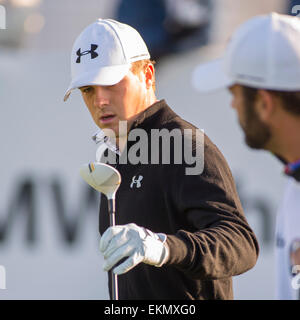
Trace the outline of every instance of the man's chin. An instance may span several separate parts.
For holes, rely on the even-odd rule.
[[[262,150],[267,150],[266,144],[267,146],[267,141],[262,139],[258,139],[245,135],[245,142],[251,149]]]
[[[99,126],[101,130],[105,133],[106,136],[113,138],[113,137],[117,137],[119,135],[118,126],[119,125],[106,125],[104,126]]]
[[[252,118],[252,122],[250,118],[248,121],[248,126],[242,127],[244,134],[245,138],[245,142],[250,148],[259,150],[262,149],[268,150],[268,148],[267,148],[270,143],[272,135],[270,130],[269,127],[262,123],[257,120],[255,121],[254,122],[255,118]]]
[[[100,127],[105,133],[108,137],[113,137],[117,138],[122,137],[127,137],[127,126],[122,126],[120,127],[119,123],[115,123],[113,124]]]

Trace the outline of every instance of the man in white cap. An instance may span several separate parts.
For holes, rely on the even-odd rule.
[[[204,141],[197,140],[196,128],[182,119],[169,108],[165,101],[156,99],[154,67],[145,43],[137,31],[129,26],[110,19],[100,19],[83,30],[75,42],[71,55],[72,81],[65,96],[65,100],[74,88],[80,89],[86,105],[99,128],[113,131],[119,139],[120,121],[127,121],[126,146],[118,150],[106,150],[107,154],[116,152],[116,167],[123,179],[116,195],[116,216],[117,226],[109,227],[109,217],[107,203],[103,194],[101,198],[100,217],[100,250],[105,258],[104,270],[111,270],[118,275],[118,293],[120,299],[233,299],[232,276],[245,272],[255,265],[258,254],[258,246],[256,238],[245,218],[229,167],[219,150],[206,135]],[[129,152],[136,146],[130,137],[133,132],[144,133],[150,140],[153,129],[168,132],[176,128],[181,134],[187,129],[194,133],[188,139],[192,146],[192,152],[204,161],[202,171],[195,174],[187,174],[185,169],[189,165],[185,162],[179,163],[172,156],[168,164],[162,163],[161,158],[155,164],[142,161],[132,163]],[[151,139],[146,148],[147,156],[152,159],[154,146]],[[159,144],[159,156],[164,157],[163,153],[165,149]],[[174,143],[170,143],[171,155],[175,149]],[[205,150],[205,160],[203,154],[198,154],[198,149]],[[140,148],[141,154],[146,149]],[[123,161],[128,156],[129,161]],[[181,160],[183,155],[180,150]]]
[[[232,107],[236,110],[240,124],[245,134],[245,141],[251,148],[268,150],[285,163],[285,172],[289,179],[285,195],[277,219],[276,244],[278,287],[277,285],[277,298],[282,299],[299,299],[300,277],[299,271],[300,267],[300,18],[275,13],[254,17],[239,27],[233,35],[222,58],[196,68],[193,78],[196,88],[201,91],[208,91],[227,87],[233,95]]]

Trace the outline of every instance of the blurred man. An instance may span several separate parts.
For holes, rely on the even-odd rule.
[[[150,56],[144,41],[136,30],[129,26],[110,19],[100,19],[84,30],[76,40],[71,54],[72,81],[66,94],[65,100],[73,89],[80,88],[85,103],[95,123],[102,129],[116,135],[117,143],[126,135],[126,145],[117,150],[115,166],[121,174],[122,182],[116,196],[116,214],[117,226],[109,228],[109,217],[106,199],[102,194],[100,212],[100,250],[105,258],[104,270],[110,270],[119,275],[119,299],[233,299],[232,284],[232,276],[245,272],[256,264],[258,252],[257,241],[244,216],[231,173],[223,156],[213,143],[205,135],[205,141],[196,139],[200,131],[174,113],[164,100],[157,100],[155,93],[155,75],[153,63],[149,60]],[[198,156],[197,160],[203,160],[203,169],[197,173],[186,170],[189,165],[180,150],[181,163],[174,152],[178,145],[170,142],[171,155],[169,163],[163,162],[166,148],[163,141],[154,144],[151,135],[159,130],[163,132],[163,138],[176,128],[180,135],[179,145],[186,129],[194,133],[186,138],[192,147],[192,152]],[[124,122],[128,125],[125,134],[120,130]],[[133,150],[138,154],[141,160],[136,162]],[[159,146],[159,153],[154,155],[154,149]],[[139,133],[141,142],[135,142]],[[107,155],[114,152],[107,149]],[[197,152],[205,149],[205,154]]]
[[[300,269],[299,245],[300,233],[300,19],[273,13],[268,15],[255,17],[246,22],[234,33],[222,59],[197,67],[194,76],[194,84],[201,91],[206,91],[224,87],[228,87],[233,96],[232,107],[236,110],[240,124],[245,134],[245,141],[251,148],[268,150],[285,163],[285,172],[290,178],[282,205],[280,209],[277,224],[277,256],[278,282],[277,297],[283,299],[298,299],[298,291],[292,285],[293,270]]]

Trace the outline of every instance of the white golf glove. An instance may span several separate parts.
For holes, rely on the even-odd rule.
[[[105,260],[103,267],[105,271],[109,270],[123,258],[128,257],[123,263],[113,269],[114,273],[119,275],[127,272],[133,268],[141,262],[158,267],[161,267],[166,261],[169,255],[168,248],[166,244],[166,234],[156,234],[149,230],[132,223],[131,224],[115,226],[107,229],[101,238],[100,243],[100,248]]]

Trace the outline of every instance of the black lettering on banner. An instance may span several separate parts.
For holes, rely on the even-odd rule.
[[[12,228],[13,222],[17,217],[17,215],[23,212],[23,214],[26,219],[26,239],[27,243],[31,245],[35,242],[36,238],[36,208],[35,189],[33,181],[29,178],[25,178],[19,185],[17,189],[16,196],[12,199],[7,212],[6,218],[2,218],[0,222],[0,242],[4,242],[7,238],[9,233]]]
[[[13,189],[12,196],[9,201],[7,213],[0,213],[0,244],[6,243],[11,236],[13,224],[25,223],[25,239],[24,243],[28,245],[36,245],[38,237],[38,225],[41,221],[38,217],[37,212],[43,210],[43,208],[38,208],[36,203],[39,203],[37,190],[42,186],[42,182],[37,183],[34,178],[29,177],[21,179],[18,183],[16,189]],[[78,198],[78,204],[73,211],[67,208],[66,201],[63,195],[64,188],[58,180],[53,180],[50,184],[50,194],[48,184],[45,189],[49,192],[44,196],[49,197],[49,194],[53,201],[53,215],[57,218],[58,224],[62,234],[62,238],[65,243],[69,245],[74,245],[79,237],[80,230],[86,217],[86,212],[89,211],[97,215],[99,210],[100,198],[99,193],[90,187],[85,185]],[[70,219],[70,212],[74,213]]]
[[[73,245],[78,242],[81,230],[86,218],[86,211],[98,215],[100,200],[99,193],[89,186],[84,184],[77,199],[72,199],[68,206],[65,196],[68,190],[67,185],[54,178],[50,183],[48,178],[44,184],[43,179],[36,179],[36,176],[28,176],[21,179],[19,179],[12,190],[12,195],[8,199],[8,204],[7,208],[1,208],[0,217],[0,244],[4,244],[12,235],[14,225],[19,223],[24,224],[25,242],[26,245],[33,245],[37,243],[39,227],[41,220],[37,212],[44,211],[44,207],[38,207],[47,197],[47,203],[52,203],[50,215],[53,215],[58,223],[58,229],[62,236],[62,242],[68,245]],[[241,184],[237,183],[238,192],[246,215],[255,215],[260,220],[261,232],[261,238],[264,244],[268,245],[273,242],[273,222],[271,209],[269,201],[258,194],[248,194]],[[38,201],[41,194],[37,192],[42,187],[44,191],[42,201]],[[240,178],[237,174],[236,181],[240,182]],[[160,308],[158,312],[163,310]]]
[[[89,208],[98,208],[100,201],[99,203],[100,198],[99,193],[92,188],[88,186],[83,194],[83,199],[80,198],[79,205],[77,209],[73,209],[73,218],[66,218],[71,214],[67,214],[67,210],[64,196],[62,188],[60,183],[56,179],[51,184],[51,189],[53,197],[55,209],[55,214],[57,217],[65,242],[70,245],[76,242],[79,237],[79,231],[83,221]],[[96,213],[98,213],[96,209]]]
[[[244,190],[243,185],[239,176],[235,178],[236,182],[237,190],[240,197],[241,203],[244,210],[246,216],[248,217],[249,211],[252,216],[253,212],[260,220],[260,224],[262,229],[261,234],[262,241],[267,245],[273,243],[273,228],[272,221],[273,223],[272,215],[272,211],[268,202],[268,201],[259,195],[250,195],[245,193]]]

